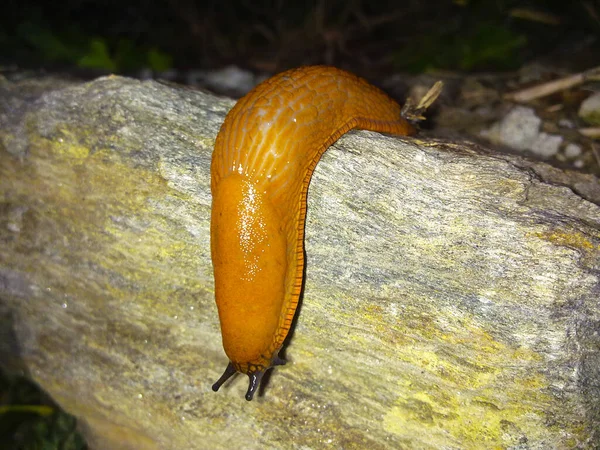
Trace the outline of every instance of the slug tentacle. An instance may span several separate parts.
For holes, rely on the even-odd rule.
[[[224,348],[230,362],[221,378],[212,386],[215,391],[237,371],[248,374],[251,381],[245,398],[251,400],[265,371],[274,365],[285,363],[277,355],[290,329],[302,288],[304,261],[304,232],[308,187],[314,170],[322,154],[345,133],[355,128],[402,135],[412,135],[415,130],[401,115],[401,107],[383,92],[359,77],[332,67],[316,66],[290,70],[266,80],[241,99],[228,114],[216,139],[211,166],[211,188],[213,199],[211,218],[211,250],[215,280],[215,294],[219,315]]]
[[[249,386],[245,396],[246,400],[251,401],[265,373],[270,367],[267,368],[247,373],[249,380]],[[238,371],[235,367],[233,363],[230,362],[222,375],[212,386],[212,391],[217,392],[222,385]],[[279,365],[285,365],[286,361],[275,355],[271,367]]]
[[[237,371],[231,362],[227,365],[227,366],[224,372],[221,376],[212,386],[212,391],[217,392],[222,385],[237,372]]]

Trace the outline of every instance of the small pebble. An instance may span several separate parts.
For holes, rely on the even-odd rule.
[[[553,156],[557,154],[561,145],[563,141],[563,137],[558,135],[554,135],[543,132],[538,135],[536,140],[531,147],[530,150],[534,153],[544,158],[548,158]]]
[[[581,147],[575,144],[571,143],[565,147],[564,153],[567,158],[572,159],[576,158],[582,154],[582,152]]]
[[[517,106],[507,114],[500,124],[500,133],[499,138],[502,143],[518,150],[524,150],[531,149],[538,138],[539,130],[542,121],[535,113],[533,109],[520,106]]]
[[[584,121],[591,125],[600,125],[600,93],[596,93],[585,99],[581,104],[578,114]]]

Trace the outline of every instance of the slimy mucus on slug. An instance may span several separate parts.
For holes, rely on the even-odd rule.
[[[301,292],[304,261],[303,247],[307,192],[313,171],[324,151],[345,133],[355,128],[401,135],[412,135],[416,129],[401,115],[401,107],[384,93],[361,78],[333,67],[314,66],[295,69],[277,75],[261,83],[239,101],[227,115],[216,140],[211,167],[212,210],[211,215],[211,251],[215,281],[215,294],[221,327],[224,349],[230,361],[224,373],[212,387],[215,391],[236,372],[246,373],[250,379],[246,399],[251,400],[266,369],[286,363],[277,356],[291,326]]]

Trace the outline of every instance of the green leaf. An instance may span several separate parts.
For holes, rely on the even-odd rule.
[[[24,412],[33,413],[37,414],[41,416],[46,416],[51,415],[54,411],[53,407],[42,405],[0,405],[0,414],[3,414],[17,412]]]
[[[110,56],[106,42],[104,40],[95,38],[90,40],[88,52],[78,59],[77,64],[80,67],[88,68],[105,69],[115,72],[117,68],[115,61]]]
[[[164,72],[172,67],[172,57],[169,55],[158,50],[159,49],[151,48],[147,53],[147,60],[150,67],[153,71],[160,72]]]

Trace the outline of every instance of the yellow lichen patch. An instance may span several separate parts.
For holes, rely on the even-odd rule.
[[[550,395],[545,390],[549,384],[541,371],[536,369],[540,356],[534,352],[521,348],[516,349],[496,341],[487,333],[476,326],[463,320],[460,327],[447,334],[441,331],[441,341],[450,345],[433,345],[413,346],[409,349],[398,348],[399,358],[421,368],[419,377],[408,386],[399,382],[397,402],[384,417],[384,429],[407,439],[418,436],[420,441],[434,448],[440,448],[453,442],[460,443],[467,448],[504,448],[509,445],[516,445],[520,435],[533,437],[543,429],[546,413],[552,402]],[[516,431],[514,425],[508,433],[506,424],[519,424]]]
[[[63,129],[60,133],[64,136],[55,140],[49,141],[45,141],[45,147],[51,152],[46,156],[50,156],[66,158],[77,160],[82,160],[88,157],[90,153],[90,149],[83,145],[74,143],[77,141],[72,133]]]
[[[384,417],[383,424],[386,431],[408,438],[412,438],[437,449],[455,443],[461,443],[461,448],[503,448],[516,444],[521,435],[528,435],[532,437],[544,428],[544,413],[540,411],[532,411],[518,402],[504,404],[485,394],[473,395],[472,389],[452,390],[439,386],[430,386],[426,392],[413,392],[405,396],[401,396]],[[524,424],[518,432],[507,435],[505,428],[507,423],[514,424]],[[439,401],[441,393],[444,401]]]
[[[528,348],[511,346],[498,341],[467,316],[458,317],[452,313],[445,315],[443,311],[437,311],[437,316],[428,313],[425,305],[414,307],[403,304],[401,314],[390,314],[398,305],[389,308],[366,306],[361,319],[373,324],[386,346],[380,349],[384,358],[402,361],[414,370],[413,375],[390,373],[388,379],[397,381],[397,401],[384,417],[383,424],[385,430],[411,442],[420,442],[427,448],[438,448],[459,443],[467,448],[505,448],[511,445],[517,445],[523,436],[538,436],[544,425],[546,414],[557,407],[547,390],[549,384],[540,365],[544,358]],[[409,335],[412,342],[408,345],[398,335]]]
[[[174,291],[181,290],[185,293],[197,286],[195,279],[198,273],[198,252],[209,253],[209,241],[195,242],[186,229],[168,211],[178,211],[186,196],[168,185],[164,179],[150,168],[140,166],[108,149],[99,149],[91,152],[62,131],[67,138],[51,140],[33,137],[28,158],[20,159],[4,154],[0,175],[11,180],[10,188],[6,191],[5,200],[11,208],[26,208],[23,223],[13,245],[26,241],[29,249],[11,252],[23,257],[22,261],[14,260],[12,265],[20,270],[31,273],[32,277],[59,283],[69,275],[58,276],[66,260],[76,261],[77,270],[75,282],[60,287],[66,297],[77,298],[82,296],[111,299],[112,308],[121,302],[155,302],[156,298],[170,298]],[[166,301],[159,304],[174,305]]]
[[[580,232],[574,230],[568,232],[560,230],[549,231],[539,232],[535,234],[537,237],[561,246],[566,246],[582,250],[589,251],[600,249],[600,245],[596,245]]]

